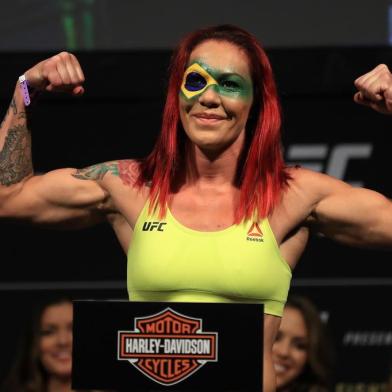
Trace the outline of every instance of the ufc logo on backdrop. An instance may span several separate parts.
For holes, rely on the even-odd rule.
[[[151,231],[155,230],[160,231],[164,231],[163,226],[167,224],[166,222],[161,222],[157,221],[153,222],[147,222],[147,221],[143,223],[143,227],[142,230],[145,231]]]
[[[306,168],[325,173],[339,179],[344,180],[346,171],[350,160],[359,159],[369,159],[373,150],[373,145],[370,143],[356,143],[338,144],[332,147],[325,143],[318,144],[294,144],[287,147],[286,152],[286,160],[291,164],[298,164]],[[364,186],[362,181],[349,181],[353,186]]]

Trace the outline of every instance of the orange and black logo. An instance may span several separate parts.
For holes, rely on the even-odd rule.
[[[118,359],[128,361],[146,376],[158,383],[164,385],[174,385],[189,377],[208,362],[216,362],[218,357],[217,346],[218,334],[214,332],[202,332],[202,319],[192,318],[167,308],[161,312],[145,317],[138,317],[134,319],[134,331],[118,331]]]
[[[260,225],[256,222],[253,222],[250,228],[247,233],[247,239],[248,241],[252,241],[263,242],[263,233],[259,226]]]

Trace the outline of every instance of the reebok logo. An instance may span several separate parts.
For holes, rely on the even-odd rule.
[[[248,231],[247,236],[247,240],[250,241],[263,242],[263,234],[257,222],[253,222],[251,226]]]
[[[153,230],[162,231],[160,232],[164,231],[164,225],[168,224],[165,222],[158,222],[160,221],[149,222],[147,221],[143,223],[143,225],[142,230],[145,231],[155,231]]]

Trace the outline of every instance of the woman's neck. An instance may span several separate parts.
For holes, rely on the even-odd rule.
[[[68,378],[63,378],[51,377],[48,381],[48,385],[47,392],[70,392],[72,391],[71,386],[71,380]]]
[[[188,144],[187,149],[186,158],[187,162],[186,167],[186,182],[188,185],[193,184],[207,185],[209,184],[218,186],[220,185],[235,184],[238,168],[239,159],[243,144],[242,136],[240,137],[231,145],[222,151],[203,150],[194,144]]]

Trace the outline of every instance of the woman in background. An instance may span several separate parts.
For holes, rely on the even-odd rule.
[[[328,391],[330,384],[332,357],[331,347],[327,338],[325,328],[315,307],[307,298],[298,296],[291,296],[288,299],[283,315],[280,327],[273,348],[273,358],[277,384],[277,390],[281,392],[288,392],[309,391],[313,392]]]
[[[386,386],[386,392],[392,392],[392,361],[391,363],[389,375]]]
[[[2,389],[3,392],[71,392],[72,358],[72,337],[73,310],[71,300],[64,298],[59,298],[36,307],[32,321],[22,340],[16,361]]]

